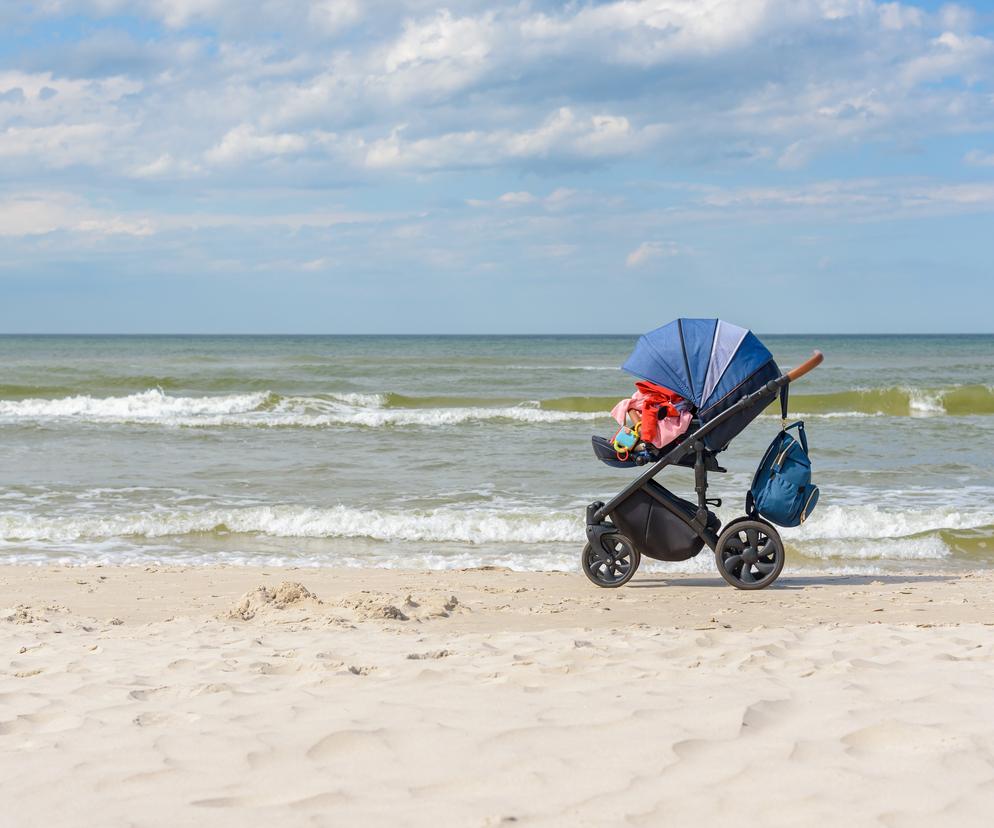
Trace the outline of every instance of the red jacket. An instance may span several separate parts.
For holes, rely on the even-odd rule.
[[[641,394],[643,398],[641,427],[640,434],[643,440],[653,442],[656,437],[658,419],[672,416],[677,418],[681,412],[676,406],[685,401],[681,396],[670,390],[646,381],[640,381],[635,383],[636,388]]]

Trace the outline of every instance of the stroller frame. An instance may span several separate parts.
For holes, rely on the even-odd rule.
[[[723,423],[745,410],[757,405],[767,405],[774,400],[780,389],[814,369],[823,361],[822,352],[816,351],[805,363],[767,382],[764,386],[740,399],[713,419],[689,433],[672,449],[648,467],[608,502],[595,501],[586,508],[586,536],[589,543],[584,551],[583,568],[589,579],[601,587],[621,586],[633,575],[641,557],[638,540],[621,535],[616,521],[608,521],[632,497],[641,493],[684,525],[715,554],[720,574],[732,585],[741,589],[759,589],[773,583],[783,566],[783,545],[774,527],[754,514],[732,520],[721,533],[718,518],[706,508],[710,505],[721,506],[721,500],[707,498],[707,471],[725,471],[715,461],[715,453],[706,448],[703,438]],[[752,567],[746,566],[738,576],[722,567],[722,549],[735,536],[763,554],[762,549],[769,549],[766,559],[777,563],[772,571],[763,573],[764,577],[746,577],[747,572],[752,575]],[[698,508],[690,515],[686,503],[655,482],[654,478],[665,468],[673,464],[690,465],[685,461],[692,453]],[[587,551],[593,549],[595,558],[601,551],[606,555],[597,565],[615,569],[615,562],[628,561],[624,576],[603,583],[592,575],[587,563]],[[699,544],[695,551],[673,558],[679,560],[695,556],[701,550]]]

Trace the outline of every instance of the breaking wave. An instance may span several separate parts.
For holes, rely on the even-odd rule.
[[[267,390],[223,395],[188,396],[174,395],[159,387],[128,395],[101,397],[79,394],[58,398],[0,399],[0,423],[52,422],[70,420],[81,422],[157,424],[186,427],[254,426],[258,427],[401,426],[443,426],[474,422],[499,421],[536,424],[605,419],[617,398],[602,396],[569,396],[536,400],[448,395],[411,396],[394,393],[343,393],[308,396],[284,396]],[[978,385],[942,390],[890,388],[792,396],[792,408],[799,416],[828,417],[975,415],[994,414],[994,389]],[[767,412],[776,415],[775,404]]]
[[[131,549],[120,561],[140,553],[143,544],[186,539],[198,547],[197,536],[258,536],[273,539],[321,539],[404,543],[403,549],[383,547],[350,550],[354,563],[342,563],[340,546],[323,558],[310,547],[308,552],[317,563],[346,565],[411,566],[411,554],[435,561],[429,568],[450,568],[457,560],[466,565],[507,562],[511,555],[519,569],[564,568],[551,561],[570,562],[571,569],[584,539],[580,510],[549,511],[533,508],[496,508],[370,509],[347,506],[317,507],[286,505],[203,508],[164,508],[113,514],[77,513],[45,516],[17,512],[0,515],[0,542],[6,547],[70,549],[112,542],[115,547]],[[994,556],[994,512],[944,509],[900,510],[829,506],[798,530],[783,531],[789,555],[802,570],[806,566],[833,570],[868,563],[892,567],[939,561],[962,567],[987,565]],[[705,549],[699,560],[667,571],[704,571],[711,557]],[[223,563],[224,555],[204,552],[204,563]],[[452,545],[475,548],[475,553],[453,551]]]
[[[811,518],[795,532],[790,533],[799,540],[889,539],[906,537],[944,530],[962,530],[988,526],[994,524],[994,510],[967,510],[950,507],[890,510],[868,505],[826,505],[815,511]]]
[[[461,399],[462,406],[444,405],[445,398],[424,398],[421,405],[410,404],[410,399],[398,395],[353,393],[315,397],[281,396],[268,391],[246,394],[195,397],[170,395],[159,389],[150,390],[122,397],[97,397],[79,395],[57,399],[0,400],[0,421],[9,423],[73,421],[81,422],[159,424],[167,426],[197,427],[250,426],[262,427],[395,426],[439,426],[488,421],[506,421],[524,423],[551,423],[605,417],[604,413],[544,409],[538,400],[499,405],[486,405],[490,400]]]
[[[474,544],[576,542],[583,538],[582,524],[576,514],[551,514],[536,510],[465,510],[442,508],[420,511],[389,511],[355,508],[340,505],[328,508],[282,505],[211,509],[198,511],[173,510],[95,517],[82,515],[45,519],[19,514],[0,516],[0,540],[69,542],[127,537],[158,538],[179,535],[204,534],[256,534],[285,538],[362,538],[380,541],[448,542]]]
[[[923,417],[941,415],[954,415],[958,416],[994,414],[994,387],[985,385],[967,385],[944,389],[929,389],[906,387],[893,387],[856,390],[823,394],[791,394],[792,409],[815,415],[826,415],[852,412],[856,414],[873,415]]]

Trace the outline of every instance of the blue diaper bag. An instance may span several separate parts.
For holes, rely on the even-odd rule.
[[[784,426],[767,450],[758,468],[746,499],[746,510],[749,515],[758,514],[769,521],[784,527],[795,527],[803,523],[814,509],[818,501],[819,488],[811,482],[811,463],[808,453],[808,445],[803,421],[798,421],[786,426],[787,394],[782,392],[781,399]]]

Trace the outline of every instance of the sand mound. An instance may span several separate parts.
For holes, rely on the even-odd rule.
[[[449,617],[453,613],[463,608],[456,596],[443,593],[416,596],[365,590],[347,595],[339,600],[324,602],[299,582],[283,582],[276,586],[260,586],[244,594],[221,618],[245,621],[262,618],[283,621],[299,621],[319,617],[342,623],[375,620],[407,622]],[[334,610],[347,610],[340,615]]]
[[[382,619],[399,621],[422,620],[447,617],[461,606],[456,596],[435,595],[424,597],[408,594],[403,600],[396,595],[381,592],[364,591],[344,597],[337,605],[352,611],[358,620]]]
[[[49,614],[66,612],[65,607],[57,604],[51,604],[39,609],[28,605],[18,604],[12,607],[0,609],[0,622],[20,624],[46,623],[50,621]]]
[[[227,614],[228,618],[248,621],[261,614],[268,614],[274,611],[280,612],[289,609],[309,610],[321,605],[322,601],[299,582],[284,581],[275,587],[261,586],[244,594]]]
[[[18,624],[29,624],[38,621],[45,621],[44,617],[37,614],[23,605],[17,605],[15,607],[0,609],[0,621]]]

